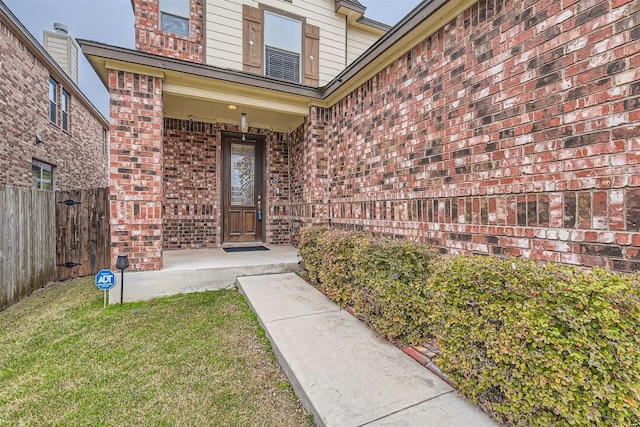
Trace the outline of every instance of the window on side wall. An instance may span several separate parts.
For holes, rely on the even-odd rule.
[[[62,90],[61,109],[62,114],[61,121],[62,129],[69,132],[69,115],[70,95],[66,90]]]
[[[102,128],[102,152],[103,156],[107,157],[108,153],[108,133],[107,129]]]
[[[50,164],[33,159],[32,162],[32,176],[33,188],[37,189],[48,190],[54,190],[54,166]]]
[[[301,62],[302,52],[302,21],[284,16],[269,11],[265,11],[264,16],[264,69],[265,75],[298,83],[301,83],[301,72],[302,66]]]
[[[180,36],[189,37],[190,11],[190,0],[160,0],[160,23],[162,32],[172,33]]]
[[[58,83],[52,78],[50,78],[49,83],[49,118],[51,122],[56,124],[58,123],[57,118],[58,93]]]

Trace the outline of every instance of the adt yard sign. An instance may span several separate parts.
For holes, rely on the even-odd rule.
[[[107,293],[106,291],[111,289],[115,284],[115,276],[113,272],[107,269],[103,269],[96,274],[95,281],[96,286],[100,289],[104,291],[104,308],[106,308],[107,297]]]
[[[95,279],[95,283],[98,288],[105,291],[111,289],[115,284],[115,276],[113,272],[107,269],[103,269],[97,273]]]

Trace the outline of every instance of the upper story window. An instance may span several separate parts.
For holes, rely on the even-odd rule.
[[[162,31],[186,37],[189,37],[190,11],[190,0],[160,0],[160,22]]]
[[[264,69],[265,75],[299,83],[301,81],[302,59],[302,21],[283,16],[269,11],[265,11],[264,16]]]
[[[102,153],[105,158],[108,154],[108,133],[107,129],[103,128],[102,131]]]
[[[32,168],[33,188],[37,189],[48,190],[53,190],[53,179],[54,169],[53,165],[33,159],[32,162]]]
[[[49,118],[51,122],[57,124],[57,116],[58,94],[58,83],[52,78],[50,78],[49,83]]]
[[[63,130],[68,131],[69,129],[69,112],[70,96],[67,91],[63,89],[62,92],[62,101],[61,105],[62,117],[61,125]]]

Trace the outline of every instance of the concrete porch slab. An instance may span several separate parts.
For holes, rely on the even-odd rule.
[[[298,249],[291,246],[267,246],[269,251],[243,252],[224,252],[222,248],[165,251],[163,255],[163,268],[157,271],[124,273],[124,302],[142,301],[164,296],[225,288],[234,285],[237,277],[292,272],[298,271]],[[109,304],[120,303],[120,271],[114,271],[117,277],[116,284],[109,292]]]

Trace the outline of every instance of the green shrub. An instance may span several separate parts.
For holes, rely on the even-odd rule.
[[[538,265],[530,261],[473,256],[456,256],[445,259],[432,277],[431,321],[438,325],[436,334],[442,353],[438,359],[439,366],[448,373],[462,392],[511,425],[534,426],[587,425],[626,426],[637,425],[640,421],[640,303],[637,277],[615,275],[596,268],[590,271],[552,264]]]
[[[367,324],[388,339],[416,343],[423,339],[426,330],[427,310],[424,285],[431,272],[431,262],[437,254],[425,246],[413,242],[387,239],[374,239],[363,233],[356,233],[318,227],[303,230],[301,252],[303,267],[307,270],[310,280],[314,283],[328,296],[340,305],[353,307],[364,319]]]
[[[342,306],[352,306],[372,328],[389,339],[415,343],[428,336],[435,337],[442,351],[437,360],[438,366],[452,378],[459,390],[507,425],[530,426],[640,426],[640,286],[638,277],[612,274],[600,269],[584,271],[572,267],[485,256],[454,256],[436,260],[435,252],[422,245],[405,241],[375,239],[365,234],[315,227],[303,230],[301,252],[303,264],[313,282],[327,295]]]

